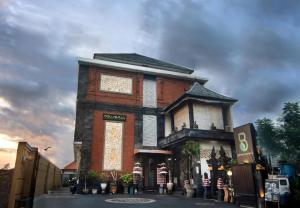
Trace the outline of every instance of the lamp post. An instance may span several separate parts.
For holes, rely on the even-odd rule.
[[[227,175],[229,179],[229,185],[231,188],[232,183],[231,185],[232,181],[231,183],[232,172],[233,171],[229,170],[227,171]]]

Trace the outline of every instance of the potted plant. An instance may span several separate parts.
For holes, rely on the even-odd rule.
[[[127,194],[128,194],[128,188],[129,184],[131,184],[133,180],[133,176],[132,173],[129,173],[122,175],[120,178],[122,182],[124,189],[124,193]]]
[[[99,176],[100,184],[102,192],[102,194],[105,194],[107,185],[107,178],[105,173],[100,173]]]
[[[117,192],[117,186],[118,174],[116,170],[112,170],[110,173],[111,177],[112,181],[111,179],[110,186],[110,191],[113,195],[114,194]]]
[[[96,172],[92,170],[91,169],[88,173],[88,176],[89,186],[91,186],[91,190],[92,194],[97,194],[98,190],[98,185],[99,181],[97,172]]]

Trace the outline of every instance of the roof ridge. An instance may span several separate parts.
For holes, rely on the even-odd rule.
[[[161,59],[151,57],[136,53],[94,53],[94,59],[101,59],[105,60],[118,62],[123,63],[129,63],[129,64],[145,66],[168,70],[173,71],[190,74],[194,72],[195,71],[191,68],[172,63],[164,60],[159,60]]]

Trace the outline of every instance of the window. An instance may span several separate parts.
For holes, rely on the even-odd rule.
[[[287,181],[285,180],[280,180],[280,185],[287,185]]]

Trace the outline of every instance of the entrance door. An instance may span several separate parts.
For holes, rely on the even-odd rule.
[[[156,172],[156,165],[153,159],[151,157],[149,160],[149,171],[148,182],[148,186],[153,187],[155,186]]]

